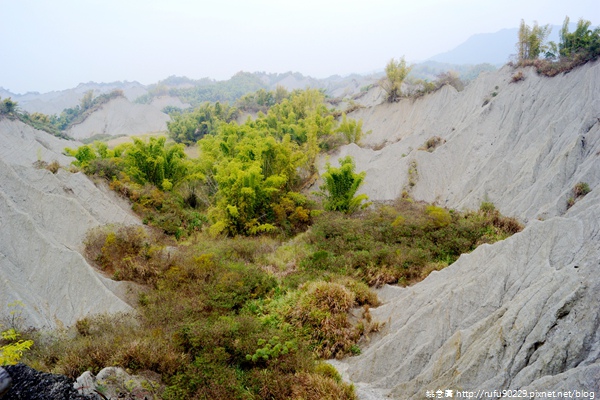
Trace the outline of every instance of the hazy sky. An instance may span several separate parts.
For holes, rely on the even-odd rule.
[[[404,56],[410,61],[419,61],[454,48],[472,35],[517,27],[522,17],[530,25],[535,19],[541,24],[561,24],[567,14],[573,22],[582,17],[596,25],[600,23],[600,0],[594,0],[305,0],[299,1],[279,0],[0,0],[0,86],[17,93],[66,89],[87,81],[106,82],[126,80],[150,84],[171,75],[182,75],[196,79],[206,77],[226,80],[238,71],[297,72],[319,78],[337,74],[364,73],[383,69],[389,59]]]

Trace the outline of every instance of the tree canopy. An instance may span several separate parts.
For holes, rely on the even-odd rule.
[[[551,30],[549,25],[539,26],[536,21],[531,28],[522,20],[520,26],[517,45],[517,57],[519,65],[535,65],[540,73],[549,76],[553,76],[560,72],[567,71],[577,66],[596,59],[600,54],[600,28],[591,29],[591,22],[583,19],[578,20],[576,28],[573,32],[569,32],[570,19],[567,15],[559,33],[559,42],[545,42]],[[540,60],[540,56],[544,56],[546,60]]]
[[[208,223],[211,234],[223,234],[228,236],[273,233],[288,235],[305,229],[310,224],[315,204],[299,191],[317,178],[315,162],[318,154],[344,142],[359,142],[362,135],[362,124],[344,115],[340,125],[325,104],[325,95],[319,90],[307,89],[288,93],[282,90],[273,92],[259,91],[251,97],[264,104],[271,104],[265,112],[259,111],[254,119],[250,118],[241,124],[236,121],[237,109],[220,103],[204,103],[191,112],[177,115],[169,125],[170,136],[177,144],[169,143],[166,137],[152,138],[146,141],[141,139],[109,149],[105,143],[99,142],[66,151],[77,159],[74,164],[88,173],[102,176],[110,181],[112,187],[126,195],[148,214],[145,219],[171,232],[198,229],[198,224]],[[198,144],[199,158],[186,158],[183,144]]]
[[[387,100],[390,102],[398,101],[402,95],[401,86],[403,82],[408,75],[411,69],[411,67],[407,65],[406,61],[403,56],[400,60],[391,59],[386,66],[385,70],[386,74],[386,78],[381,86],[387,92]]]
[[[517,56],[519,61],[526,60],[531,60],[539,58],[539,56],[547,51],[548,47],[546,41],[551,31],[551,25],[539,26],[536,20],[532,26],[527,25],[524,20],[521,20],[518,36],[517,51]]]

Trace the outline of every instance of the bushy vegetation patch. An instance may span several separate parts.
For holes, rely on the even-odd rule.
[[[498,240],[521,228],[517,222],[501,216],[489,202],[478,212],[462,213],[404,199],[389,205],[382,205],[350,215],[337,212],[323,212],[308,232],[286,242],[272,236],[219,238],[200,232],[176,243],[140,227],[110,226],[91,231],[86,242],[86,254],[108,273],[144,284],[139,294],[137,316],[92,317],[79,321],[73,329],[53,336],[30,334],[35,344],[24,360],[37,368],[75,377],[89,369],[95,372],[108,365],[120,365],[135,373],[150,371],[160,374],[163,382],[162,399],[244,399],[332,398],[355,399],[353,388],[341,382],[338,375],[319,361],[324,358],[349,356],[360,353],[359,340],[379,328],[381,324],[372,319],[368,308],[378,306],[378,299],[369,286],[395,282],[410,284],[422,279],[431,271],[442,268],[479,244]]]
[[[522,20],[519,31],[519,39],[517,43],[517,62],[519,66],[534,66],[539,74],[551,77],[571,70],[590,61],[596,60],[600,54],[600,28],[591,29],[591,22],[583,19],[578,20],[576,28],[573,32],[569,32],[569,18],[567,15],[559,34],[559,43],[545,41],[551,30],[550,25],[540,26],[536,22],[531,28]],[[513,82],[521,80],[514,77],[520,78],[516,74],[513,78]]]
[[[429,152],[433,152],[437,147],[445,143],[445,140],[439,136],[434,136],[430,138],[429,138],[419,150],[424,150]]]
[[[187,158],[182,144],[168,143],[166,138],[134,139],[134,143],[123,144],[110,149],[102,141],[65,151],[76,158],[74,164],[88,174],[107,179],[112,188],[130,199],[136,212],[142,215],[145,223],[162,228],[167,233],[182,239],[207,227],[213,235],[256,235],[265,234],[291,236],[305,230],[311,223],[315,205],[299,192],[303,187],[316,179],[315,161],[318,154],[329,149],[335,143],[342,144],[344,135],[357,142],[362,135],[361,124],[344,118],[337,130],[335,120],[325,105],[323,94],[316,90],[295,91],[273,103],[266,113],[259,112],[257,118],[241,124],[231,121],[232,109],[227,106],[205,104],[191,113],[179,115],[169,126],[173,138],[183,143],[198,141],[200,156],[193,159]]]
[[[317,219],[309,234],[309,240],[316,250],[304,263],[304,268],[315,270],[325,270],[355,277],[372,286],[379,286],[385,283],[411,284],[424,278],[426,274],[432,270],[452,263],[463,253],[470,252],[481,243],[489,243],[503,239],[523,229],[516,220],[500,216],[496,210],[464,213],[416,203],[403,198],[392,205],[383,205],[368,211],[364,211],[360,218],[353,218],[335,213],[325,213]]]
[[[211,102],[232,103],[237,99],[249,93],[255,92],[261,89],[265,89],[267,85],[258,74],[243,72],[239,72],[226,81],[215,81],[209,78],[205,78],[198,80],[194,80],[184,77],[171,76],[164,80],[159,82],[150,89],[148,93],[136,99],[136,103],[150,104],[154,98],[162,96],[171,96],[179,98],[184,103],[188,103],[193,107],[197,107],[206,101]]]
[[[577,200],[587,195],[591,190],[588,183],[584,182],[578,182],[573,188],[573,196],[570,197],[567,202],[567,209],[573,206]]]

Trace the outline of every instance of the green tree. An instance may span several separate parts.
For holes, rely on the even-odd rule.
[[[365,134],[362,129],[362,120],[357,121],[353,119],[348,119],[346,113],[342,113],[342,121],[336,131],[342,133],[348,143],[352,143],[359,144],[362,138]],[[366,133],[367,135],[370,131]]]
[[[518,61],[521,62],[525,60],[533,60],[538,58],[541,54],[546,52],[549,48],[546,40],[551,31],[551,27],[549,25],[541,26],[535,20],[532,28],[522,20],[521,21],[518,35],[517,52]]]
[[[578,21],[575,31],[570,34],[568,25],[570,21],[568,15],[565,19],[559,35],[560,39],[558,46],[558,50],[561,57],[573,57],[578,55],[585,60],[595,59],[600,54],[600,28],[590,29],[591,22],[583,19]]]
[[[340,166],[339,168],[332,167],[329,163],[326,166],[326,171],[323,175],[324,185],[320,188],[325,199],[324,208],[329,211],[340,211],[349,214],[367,205],[362,203],[369,198],[364,194],[355,196],[358,189],[363,182],[367,172],[355,173],[355,163],[351,156],[348,156],[339,160]]]
[[[254,234],[273,231],[288,218],[280,213],[285,207],[277,207],[283,202],[288,203],[286,199],[291,199],[289,193],[294,190],[298,177],[298,169],[304,163],[305,157],[299,145],[287,135],[280,139],[276,138],[252,124],[238,125],[233,123],[224,125],[217,136],[206,137],[199,142],[201,149],[201,162],[207,170],[203,170],[209,180],[214,179],[217,186],[215,206],[210,210],[214,223],[211,229],[213,233],[224,233],[229,235],[246,234]],[[294,209],[306,201],[300,196],[292,199]]]
[[[1,114],[8,115],[14,115],[17,110],[17,102],[14,101],[9,97],[3,100],[0,104],[0,116]]]
[[[412,67],[408,66],[403,56],[399,61],[391,59],[386,66],[385,70],[386,74],[386,78],[381,86],[387,94],[387,98],[388,102],[395,102],[399,100],[401,96],[401,85],[409,73]]]
[[[93,160],[97,158],[97,155],[94,149],[89,145],[83,145],[76,149],[69,148],[65,148],[65,152],[66,154],[76,158],[76,160],[72,164],[78,167],[85,169]]]
[[[205,103],[195,109],[190,113],[179,114],[174,116],[172,121],[168,122],[167,125],[171,138],[178,143],[182,143],[186,145],[192,145],[206,135],[215,133],[221,124],[230,122],[236,119],[238,114],[236,109],[230,106],[221,104],[217,101],[215,104]]]
[[[80,109],[84,111],[91,108],[93,106],[94,102],[93,90],[89,90],[84,93],[84,94],[80,101]]]
[[[186,175],[187,170],[186,165],[183,161],[186,157],[182,145],[177,144],[173,145],[165,145],[166,137],[160,137],[158,138],[150,138],[148,142],[134,137],[134,145],[128,148],[125,155],[128,175],[141,184],[148,182],[163,190],[168,190],[181,181]]]

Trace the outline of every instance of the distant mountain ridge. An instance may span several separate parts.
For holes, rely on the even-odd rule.
[[[518,40],[518,28],[511,28],[507,29],[503,29],[493,33],[483,33],[472,35],[463,43],[451,50],[433,56],[427,61],[435,61],[443,63],[458,64],[479,64],[488,63],[498,67],[503,65],[510,61],[512,56],[516,55],[516,44]],[[561,26],[555,25],[551,25],[551,32],[548,39],[550,41],[558,42]],[[576,26],[575,22],[569,25],[569,30],[573,31]]]
[[[45,93],[31,92],[24,94],[14,94],[0,86],[0,98],[10,97],[18,102],[21,109],[30,112],[39,112],[50,115],[59,114],[65,109],[77,106],[84,93],[92,89],[95,96],[117,89],[122,90],[129,101],[151,104],[155,98],[167,96],[178,97],[181,102],[194,106],[203,101],[233,101],[246,93],[250,93],[260,89],[274,90],[279,84],[289,90],[302,89],[309,87],[323,90],[332,97],[341,97],[350,96],[357,93],[363,88],[377,82],[383,75],[383,64],[380,72],[364,75],[354,74],[344,77],[336,75],[323,79],[318,79],[291,71],[283,73],[249,72],[239,72],[227,80],[218,81],[210,78],[194,79],[178,76],[170,76],[154,84],[144,85],[136,81],[119,81],[107,83],[86,82],[80,84],[75,88]],[[515,53],[518,34],[518,28],[509,28],[490,33],[481,33],[471,36],[463,43],[451,50],[435,55],[424,62],[414,65],[412,76],[418,79],[434,80],[436,74],[450,70],[457,71],[463,80],[473,80],[481,71],[488,71],[506,64]],[[549,40],[558,41],[561,27],[553,24]],[[573,22],[568,29],[572,30],[576,27]]]
[[[515,53],[515,44],[517,40],[518,28],[504,29],[494,33],[485,33],[473,35],[463,43],[451,50],[431,57],[429,60],[445,63],[458,64],[472,64],[489,63],[493,65],[502,65],[509,61],[510,55]]]
[[[173,103],[195,106],[205,101],[212,101],[231,102],[244,95],[261,89],[268,90],[274,90],[279,85],[284,87],[288,90],[303,89],[308,87],[325,90],[328,94],[334,97],[351,95],[359,92],[361,88],[377,81],[381,75],[377,74],[365,76],[355,74],[344,77],[335,75],[325,79],[317,79],[292,71],[284,73],[246,72],[239,72],[228,80],[218,81],[207,78],[196,80],[185,77],[171,76],[154,84],[144,85],[138,82],[119,81],[108,83],[89,82],[80,84],[74,88],[46,93],[30,92],[23,94],[16,94],[0,87],[0,98],[11,97],[21,109],[30,113],[37,112],[49,115],[59,115],[64,109],[76,107],[85,93],[91,90],[95,97],[102,94],[107,94],[114,90],[121,90],[129,101],[146,104],[151,104],[160,98],[173,97]]]

